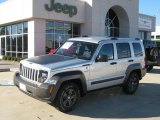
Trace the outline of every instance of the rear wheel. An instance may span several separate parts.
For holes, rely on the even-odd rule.
[[[124,92],[128,94],[134,94],[138,88],[139,84],[139,77],[137,73],[136,72],[132,72],[129,77],[127,81],[124,85],[123,88]]]
[[[74,83],[67,83],[63,85],[62,86],[59,91],[55,100],[55,103],[57,104],[55,104],[58,109],[63,112],[68,112],[75,108],[75,106],[80,96],[80,94],[79,87]]]

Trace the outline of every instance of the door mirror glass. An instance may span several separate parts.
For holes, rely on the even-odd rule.
[[[108,62],[108,56],[106,55],[99,55],[98,57],[97,55],[96,62]]]

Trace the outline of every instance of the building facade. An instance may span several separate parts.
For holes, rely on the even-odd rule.
[[[139,0],[9,0],[0,4],[0,56],[9,56],[25,58],[30,57],[46,54],[50,49],[56,49],[66,40],[71,37],[75,37],[88,35],[99,36],[124,37],[139,37],[144,39],[140,33],[147,33],[147,39],[151,37],[151,32],[154,31],[155,22],[155,18],[151,16],[143,15],[138,13],[139,9]],[[146,19],[145,22],[151,22],[151,27],[145,27],[146,23],[138,24]]]
[[[154,30],[155,31],[156,18],[152,16],[141,14],[139,14],[138,22],[139,30],[139,38],[147,40],[151,40],[151,34]]]
[[[160,26],[156,26],[156,28],[155,32],[152,32],[152,37],[151,35],[152,40],[155,40],[160,41]]]

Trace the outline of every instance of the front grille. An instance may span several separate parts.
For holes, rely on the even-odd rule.
[[[30,80],[38,82],[39,74],[39,70],[38,70],[31,68],[25,66],[21,64],[20,67],[20,72],[21,76]]]

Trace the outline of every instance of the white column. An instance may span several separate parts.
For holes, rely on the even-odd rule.
[[[28,58],[36,56],[43,55],[45,54],[46,41],[45,40],[45,20],[43,19],[33,19],[35,20],[28,21]]]

